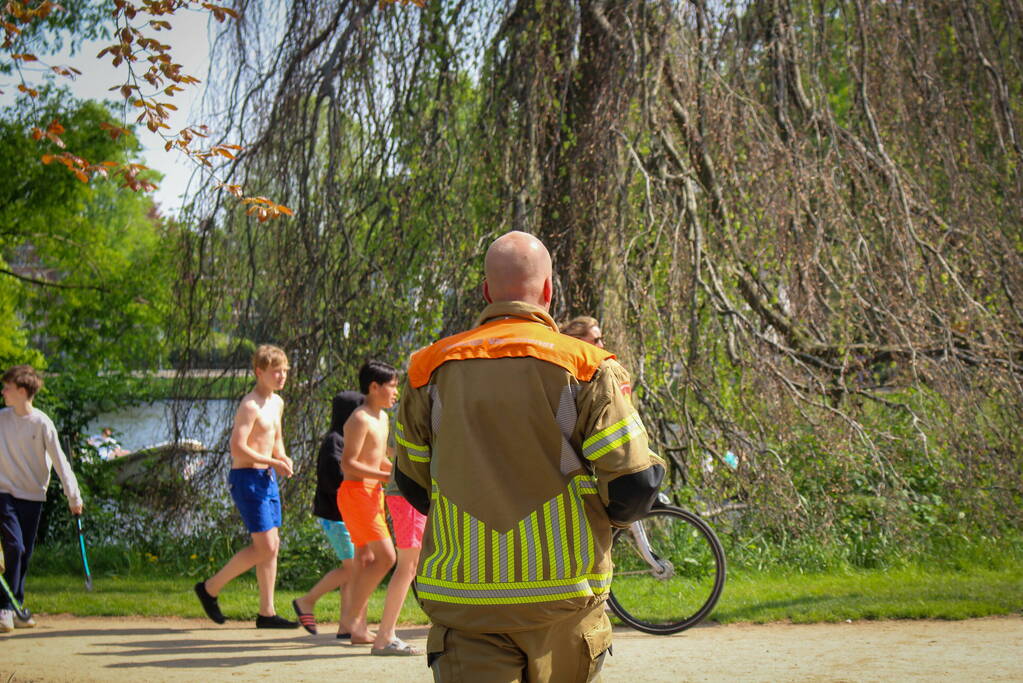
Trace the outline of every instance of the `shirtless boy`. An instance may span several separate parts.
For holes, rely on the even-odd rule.
[[[217,597],[226,584],[255,566],[260,596],[259,612],[256,621],[256,628],[296,628],[298,623],[284,619],[275,613],[274,595],[279,545],[278,528],[281,522],[281,508],[277,476],[290,477],[293,471],[293,462],[285,453],[282,430],[283,400],[275,393],[284,387],[289,369],[287,358],[281,348],[262,344],[252,358],[257,385],[242,400],[236,414],[230,442],[232,466],[228,481],[232,497],[252,538],[252,543],[235,554],[221,570],[204,582],[197,583],[194,589],[207,615],[218,624],[226,621],[219,608]]]
[[[384,515],[384,498],[382,485],[390,478],[391,464],[386,456],[388,427],[388,417],[385,411],[393,406],[397,397],[397,370],[380,361],[368,361],[359,371],[360,390],[365,396],[365,402],[353,412],[344,425],[344,449],[341,461],[344,479],[338,491],[338,505],[356,548],[355,563],[350,596],[352,623],[341,623],[339,630],[351,633],[351,643],[374,643],[374,634],[369,631],[365,616],[369,597],[395,562],[396,556]]]

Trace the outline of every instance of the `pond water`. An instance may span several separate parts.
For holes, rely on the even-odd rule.
[[[176,417],[180,424],[178,435],[179,439],[193,439],[214,450],[227,439],[237,403],[231,400],[203,400],[197,401],[165,400],[140,405],[101,415],[88,424],[86,433],[91,436],[108,427],[113,430],[115,438],[125,450],[132,451],[174,439],[174,421]]]

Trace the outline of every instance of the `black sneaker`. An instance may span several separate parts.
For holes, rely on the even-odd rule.
[[[299,623],[295,621],[291,621],[283,618],[278,615],[269,616],[257,615],[256,624],[257,628],[289,629],[298,628]]]
[[[221,624],[225,623],[226,619],[219,608],[217,598],[208,594],[203,580],[194,585],[194,590],[208,617],[216,623]]]

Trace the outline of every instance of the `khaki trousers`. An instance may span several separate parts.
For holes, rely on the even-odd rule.
[[[437,683],[481,682],[492,683],[562,683],[600,681],[600,671],[606,654],[611,648],[611,627],[603,602],[571,617],[537,629],[508,633],[474,633],[433,625],[428,635],[427,650],[428,663]]]

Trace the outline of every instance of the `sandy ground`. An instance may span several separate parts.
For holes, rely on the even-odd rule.
[[[627,630],[616,630],[614,652],[604,667],[604,681],[896,681],[1023,681],[1023,617],[1006,617],[953,622],[919,621],[862,622],[824,625],[707,625],[670,637],[648,636]],[[201,620],[132,618],[81,618],[66,616],[42,616],[37,627],[0,636],[0,683],[35,681],[247,681],[267,678],[284,681],[322,681],[337,680],[416,682],[432,680],[423,658],[371,657],[367,646],[345,645],[330,632],[314,637],[299,631],[257,631],[249,624],[229,623],[220,627]],[[399,632],[407,641],[424,646],[426,629],[414,628]]]

